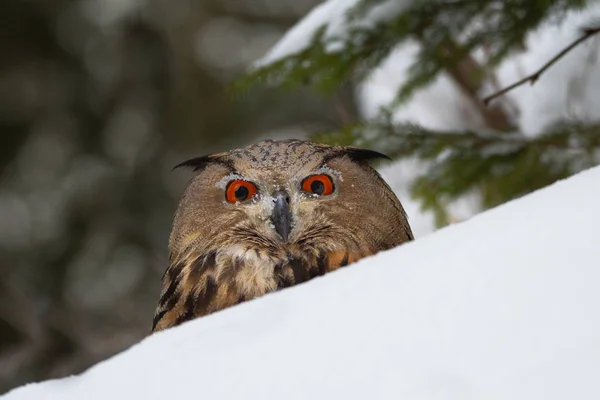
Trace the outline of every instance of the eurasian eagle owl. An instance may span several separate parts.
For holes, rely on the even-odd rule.
[[[170,264],[163,277],[162,290],[154,318],[152,331],[158,331],[304,281],[334,270],[367,256],[412,240],[413,236],[401,203],[381,177],[367,162],[372,159],[386,157],[378,152],[351,147],[332,146],[297,140],[267,140],[243,148],[189,160],[179,165],[193,168],[197,173],[185,191],[175,216],[170,241]]]

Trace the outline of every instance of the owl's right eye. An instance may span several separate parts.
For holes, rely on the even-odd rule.
[[[305,192],[321,196],[326,196],[332,194],[334,190],[333,180],[328,175],[322,174],[318,174],[307,177],[302,183],[302,188]]]
[[[250,182],[237,179],[239,180],[234,180],[229,183],[226,189],[226,199],[229,203],[233,203],[242,202],[251,198],[256,194],[257,190],[256,186]]]

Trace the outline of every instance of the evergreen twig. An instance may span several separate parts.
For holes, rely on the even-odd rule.
[[[543,73],[564,56],[580,44],[596,34],[600,32],[600,26],[597,27],[587,28],[583,29],[583,34],[562,50],[546,63],[539,70],[532,74],[490,95],[483,99],[483,103],[487,106],[490,102],[492,100],[503,95],[512,90],[528,82],[533,86]]]

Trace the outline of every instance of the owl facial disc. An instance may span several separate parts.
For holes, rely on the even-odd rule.
[[[279,191],[273,194],[274,202],[274,206],[271,218],[276,231],[280,236],[284,242],[287,242],[291,228],[292,222],[291,214],[289,206],[290,196],[284,191]]]

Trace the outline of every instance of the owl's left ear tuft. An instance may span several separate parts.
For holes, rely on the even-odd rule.
[[[193,171],[198,171],[202,170],[211,163],[217,161],[219,158],[229,154],[228,152],[224,152],[220,153],[216,153],[202,156],[190,159],[183,162],[173,167],[173,170],[184,167],[188,167],[193,169]]]
[[[368,161],[376,159],[382,159],[393,160],[389,156],[373,150],[357,148],[353,147],[344,147],[344,154],[346,155],[355,162]]]

